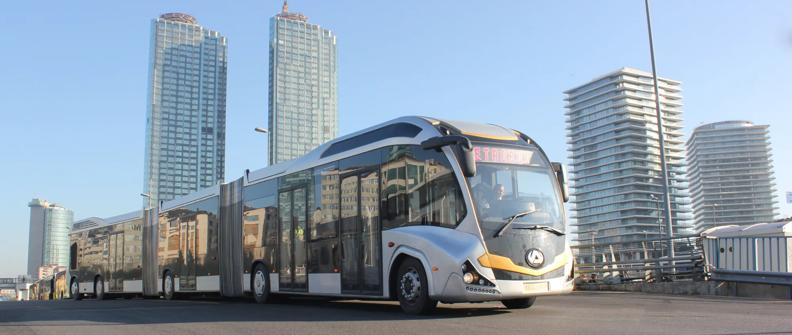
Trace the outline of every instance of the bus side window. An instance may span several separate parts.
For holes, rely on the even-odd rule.
[[[450,164],[444,153],[433,150],[426,150],[414,145],[411,150],[415,167],[408,167],[408,171],[409,213],[410,219],[417,224],[427,224],[452,228],[459,224],[466,214],[466,210],[463,197],[456,177]]]
[[[72,243],[70,249],[70,270],[76,270],[77,268],[77,243]]]
[[[410,225],[421,225],[426,224],[449,227],[455,227],[467,213],[461,191],[454,173],[444,153],[431,150],[425,150],[417,146],[396,146],[385,149],[381,171],[382,181],[381,210],[383,229],[387,229]]]
[[[404,226],[407,224],[407,209],[406,205],[407,197],[407,189],[406,170],[408,146],[391,146],[383,149],[381,172],[381,180],[380,213],[383,230]]]

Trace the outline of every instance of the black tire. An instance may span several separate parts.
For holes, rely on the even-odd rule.
[[[250,286],[255,302],[262,304],[266,303],[271,302],[272,298],[270,291],[269,272],[263,264],[257,264],[251,274],[251,284]]]
[[[97,276],[95,279],[94,284],[94,296],[96,300],[104,300],[105,298],[105,287],[104,282],[101,276]]]
[[[173,276],[170,271],[166,271],[163,277],[162,282],[162,286],[163,298],[166,300],[173,300],[175,293],[175,282]]]
[[[424,315],[429,314],[434,310],[437,305],[437,301],[430,298],[428,292],[428,282],[425,270],[421,262],[413,258],[406,258],[400,265],[397,273],[396,284],[396,289],[398,300],[403,311],[408,314],[417,315]]]
[[[530,298],[525,298],[506,300],[500,302],[508,309],[526,309],[532,306],[536,302],[536,297],[528,297]]]
[[[70,298],[73,300],[77,301],[82,299],[82,295],[79,291],[79,284],[77,280],[77,278],[72,278],[70,286]]]

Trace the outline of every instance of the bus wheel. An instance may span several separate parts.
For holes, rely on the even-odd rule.
[[[172,275],[170,271],[167,271],[164,276],[163,279],[162,290],[164,299],[168,300],[172,300],[174,296],[174,280]]]
[[[432,312],[437,305],[437,301],[430,298],[428,292],[428,282],[426,274],[421,262],[413,258],[408,258],[403,261],[399,267],[397,282],[397,295],[402,309],[405,313],[417,315],[418,314],[428,314]]]
[[[536,302],[536,297],[530,297],[529,298],[513,299],[500,301],[507,309],[525,309],[530,307]]]
[[[76,300],[81,300],[81,295],[79,291],[79,284],[76,278],[73,278],[70,285],[70,295],[71,299]]]
[[[254,298],[257,303],[267,303],[270,297],[270,288],[268,276],[269,275],[264,265],[262,264],[257,264],[253,271],[253,275],[251,279],[251,289],[253,293]]]
[[[97,276],[95,280],[94,287],[94,293],[95,299],[99,300],[103,300],[105,297],[105,291],[104,282],[101,276]]]

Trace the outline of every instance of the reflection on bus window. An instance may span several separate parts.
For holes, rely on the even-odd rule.
[[[465,216],[466,210],[460,189],[454,173],[444,153],[431,150],[424,150],[417,146],[395,146],[385,152],[386,159],[382,167],[382,189],[383,229],[395,228],[400,226],[425,224],[452,227],[456,226]]]

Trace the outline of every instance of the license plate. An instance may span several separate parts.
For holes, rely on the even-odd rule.
[[[526,293],[541,292],[546,292],[548,289],[548,285],[546,282],[536,283],[531,283],[525,282],[524,285],[524,292]]]

